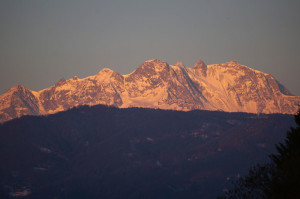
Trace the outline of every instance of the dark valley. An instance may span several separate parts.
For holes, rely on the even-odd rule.
[[[100,105],[94,106],[82,106],[51,115],[43,116],[26,116],[6,122],[0,126],[0,172],[1,198],[11,198],[18,197],[34,199],[43,198],[56,198],[60,199],[73,198],[129,198],[133,199],[144,198],[215,198],[231,187],[231,181],[246,173],[250,166],[260,162],[267,162],[267,155],[275,150],[275,144],[282,140],[290,126],[294,125],[293,116],[281,114],[265,114],[233,113],[197,110],[188,112],[139,108],[132,108],[122,109]]]

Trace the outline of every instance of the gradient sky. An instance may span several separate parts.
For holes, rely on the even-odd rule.
[[[0,79],[0,94],[16,84],[21,84],[32,90],[41,90],[54,84],[63,77],[68,79],[75,75],[81,78],[96,74],[103,68],[108,67],[122,74],[130,73],[147,60],[157,58],[172,64],[180,61],[191,68],[197,60],[201,59],[208,64],[223,63],[231,60],[235,60],[244,65],[271,74],[295,95],[300,95],[300,67],[299,63],[300,51],[300,0],[294,0],[150,0],[51,0],[0,0],[0,64],[1,68]]]

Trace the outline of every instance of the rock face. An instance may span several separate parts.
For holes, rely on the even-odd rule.
[[[10,89],[0,96],[0,122],[3,122],[11,119],[20,117],[24,115],[37,115],[40,113],[38,100],[35,96],[36,92],[30,90],[21,85],[16,85]]]
[[[195,74],[204,76],[205,78],[207,75],[207,66],[202,60],[198,60],[194,67],[193,66],[194,72]]]
[[[33,115],[50,114],[66,110],[75,106],[82,105],[91,105],[102,104],[114,106],[122,108],[133,107],[140,107],[179,110],[187,111],[196,109],[209,110],[219,110],[230,112],[271,113],[277,113],[294,114],[300,101],[300,97],[291,95],[286,88],[277,82],[271,75],[258,71],[252,69],[233,61],[221,64],[207,65],[200,59],[193,68],[186,67],[181,62],[177,62],[174,66],[159,60],[150,60],[145,62],[133,72],[127,75],[122,75],[112,70],[106,68],[102,70],[96,75],[81,79],[74,77],[68,80],[62,79],[53,86],[37,92],[28,89],[20,85],[13,87],[0,96],[0,122],[2,122],[25,115]]]

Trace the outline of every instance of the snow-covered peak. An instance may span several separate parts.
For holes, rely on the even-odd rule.
[[[148,60],[143,63],[148,62],[161,62],[161,60],[157,59],[150,59],[152,60]]]
[[[144,62],[142,65],[146,65],[150,63],[154,65],[168,65],[168,63],[164,61],[162,61],[158,59],[152,59],[154,60],[149,60]]]
[[[80,79],[76,76],[74,76],[73,75],[72,80],[76,81]]]
[[[9,96],[13,94],[14,93],[18,92],[22,92],[27,89],[23,86],[24,85],[18,84],[12,87],[6,91],[1,95],[0,94],[0,98],[3,98],[5,96]]]
[[[240,65],[236,60],[232,60],[226,63],[229,65]]]
[[[0,122],[6,121],[23,115],[42,114],[50,114],[66,110],[75,106],[82,105],[91,105],[102,104],[111,105],[123,108],[130,107],[142,107],[181,110],[187,111],[196,109],[215,110],[221,110],[231,112],[272,113],[288,113],[293,114],[300,102],[300,96],[290,96],[290,93],[281,85],[271,75],[254,70],[235,61],[226,62],[221,64],[207,65],[200,59],[193,68],[187,68],[181,62],[177,62],[174,67],[167,64],[169,63],[156,59],[146,61],[133,72],[127,75],[122,75],[108,68],[102,69],[98,74],[81,79],[74,77],[67,80],[62,79],[53,86],[37,92],[32,91],[21,85],[16,85],[0,96]]]
[[[35,92],[30,90],[24,86],[20,84],[18,84],[12,87],[6,91],[1,95],[0,94],[0,98],[3,96],[8,96],[13,94],[14,93],[20,93],[31,92]],[[1,110],[1,106],[0,108]]]
[[[97,75],[111,74],[114,72],[112,69],[107,68],[103,68],[102,71],[101,69]]]
[[[26,89],[23,85],[19,84],[16,85],[10,89],[14,91],[20,90],[22,90]]]
[[[99,79],[104,79],[108,78],[114,73],[116,72],[108,68],[103,68],[96,76],[97,79],[101,78]]]
[[[144,75],[146,75],[148,77],[152,76],[151,75],[159,73],[168,71],[169,70],[169,66],[168,63],[157,59],[153,59],[155,60],[150,60],[145,62],[133,73],[129,76]]]
[[[63,78],[62,78],[55,84],[56,88],[57,86],[61,86],[61,85],[65,84],[66,80]]]
[[[103,68],[105,69],[102,69],[99,73],[94,76],[91,76],[90,78],[100,82],[107,82],[116,81],[114,80],[119,81],[123,81],[124,77],[124,76],[116,72],[115,71],[108,68]]]
[[[228,71],[228,70],[232,71],[236,71],[238,73],[253,72],[259,75],[268,76],[269,74],[256,70],[247,66],[241,64],[234,60],[230,61],[225,63],[209,65],[209,67],[212,67],[217,69],[215,70],[224,71],[222,70]]]
[[[175,66],[182,68],[186,68],[184,64],[181,62],[177,62],[176,61]]]

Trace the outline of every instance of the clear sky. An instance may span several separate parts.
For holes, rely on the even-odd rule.
[[[0,93],[17,84],[21,84],[30,89],[39,90],[51,86],[63,77],[68,79],[75,75],[81,78],[96,74],[103,68],[108,67],[122,74],[126,74],[131,72],[147,60],[157,58],[172,64],[180,61],[191,68],[197,60],[201,59],[208,64],[214,64],[235,60],[244,65],[271,74],[291,91],[294,95],[300,95],[300,0],[294,0],[145,0],[0,0],[0,23],[1,27],[0,36]]]

